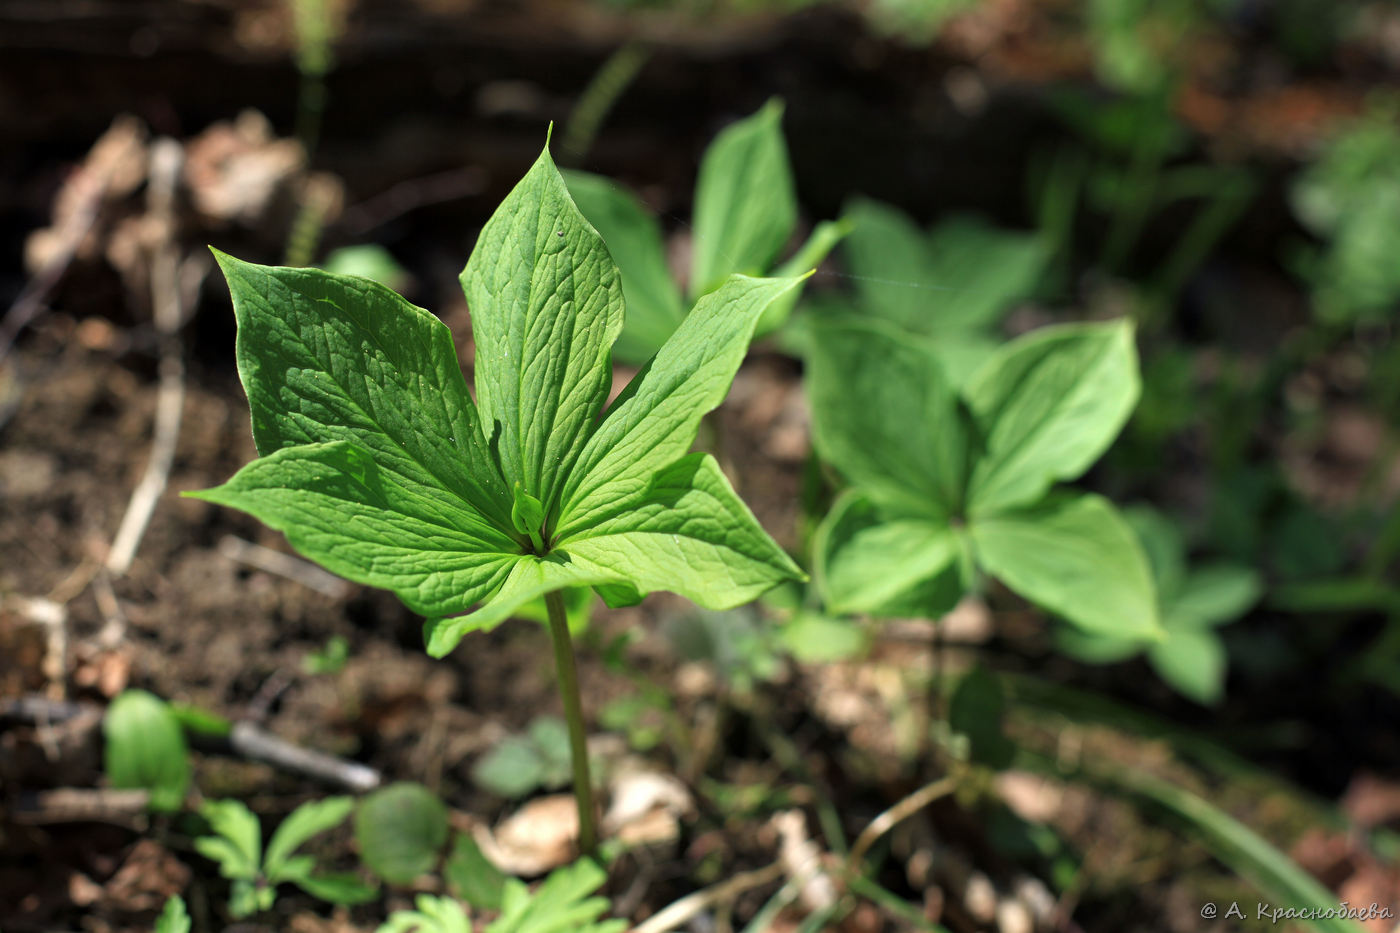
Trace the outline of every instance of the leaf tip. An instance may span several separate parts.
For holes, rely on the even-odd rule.
[[[453,631],[452,620],[448,618],[425,619],[423,633],[426,654],[438,660],[444,658],[453,651],[461,639],[461,635]]]

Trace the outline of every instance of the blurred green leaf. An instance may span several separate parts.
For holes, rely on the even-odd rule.
[[[373,280],[395,291],[402,291],[409,280],[409,275],[389,251],[378,245],[366,244],[340,248],[329,254],[322,266],[325,271],[336,274],[353,275]]]
[[[174,895],[167,900],[161,914],[157,919],[153,933],[190,933],[191,925],[184,901],[180,896]]]
[[[1084,629],[1118,637],[1156,638],[1161,630],[1155,587],[1147,560],[1135,535],[1108,500],[1094,494],[1059,496],[1040,506],[974,521],[969,528],[981,565],[1020,595],[1059,614]]]
[[[1189,628],[1168,629],[1166,640],[1148,648],[1147,655],[1149,662],[1161,678],[1180,693],[1204,705],[1216,705],[1223,693],[1227,661],[1224,647],[1219,636],[1209,629]]]
[[[950,729],[969,738],[972,759],[997,770],[1009,766],[1016,749],[1003,732],[1003,718],[1005,710],[1005,697],[999,680],[978,666],[968,672],[958,683],[949,702],[948,720]]]
[[[971,379],[965,394],[985,440],[985,452],[974,468],[969,485],[969,506],[973,515],[991,513],[1037,500],[1056,481],[1076,479],[1104,452],[1123,426],[1136,403],[1140,388],[1132,322],[1122,320],[1101,324],[1064,325],[1042,328],[1007,344]]]
[[[139,690],[126,690],[113,700],[104,718],[104,769],[113,788],[144,789],[149,792],[149,808],[158,811],[174,811],[181,807],[191,779],[191,770],[186,743],[178,719],[164,702],[150,693]]]
[[[444,866],[443,874],[445,879],[458,896],[474,907],[487,910],[499,910],[503,899],[506,876],[487,858],[473,839],[464,833],[459,833],[455,838],[453,849]]]
[[[310,839],[339,825],[349,816],[355,804],[350,797],[338,796],[310,802],[301,805],[279,824],[269,841],[263,860],[263,872],[274,883],[285,879],[283,872],[292,853]]]
[[[418,783],[399,782],[373,792],[360,802],[355,813],[355,833],[364,862],[374,874],[393,884],[407,884],[433,868],[447,840],[449,829],[447,808],[436,794]]]
[[[607,178],[582,172],[565,172],[564,176],[570,193],[579,209],[602,237],[613,260],[620,268],[626,307],[623,330],[613,348],[614,358],[639,366],[652,356],[675,330],[687,312],[682,296],[669,271],[659,226],[653,216],[635,196]]]
[[[702,159],[695,192],[690,293],[693,298],[710,292],[732,273],[755,275],[765,271],[789,237],[796,223],[797,205],[786,146],[781,129],[783,103],[775,98],[753,115],[726,128],[711,142]]]

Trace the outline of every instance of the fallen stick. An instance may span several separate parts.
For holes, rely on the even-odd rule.
[[[10,814],[14,822],[27,825],[44,825],[83,822],[99,822],[144,829],[150,794],[146,789],[59,788],[53,790],[22,794]]]
[[[957,785],[956,779],[948,776],[927,784],[887,809],[870,822],[857,838],[848,855],[845,870],[848,875],[859,875],[865,854],[875,842],[899,823],[935,801],[953,792]]]
[[[158,500],[166,487],[178,440],[185,390],[183,361],[176,333],[183,320],[179,252],[175,239],[174,201],[176,187],[183,161],[183,149],[173,140],[162,138],[151,146],[150,212],[166,224],[165,240],[155,249],[151,264],[151,285],[154,323],[161,340],[160,378],[151,451],[145,472],[134,491],[108,554],[105,566],[112,575],[121,576],[128,572]]]
[[[760,869],[741,874],[677,900],[632,929],[632,933],[669,933],[686,923],[706,910],[736,898],[745,891],[776,881],[785,875],[786,867],[780,862]]]
[[[300,747],[271,733],[252,722],[240,721],[232,724],[227,735],[213,738],[214,751],[223,745],[236,754],[271,765],[275,768],[309,777],[359,792],[371,791],[382,783],[382,777],[376,769],[325,753]],[[99,709],[93,705],[53,700],[42,696],[30,695],[17,698],[0,699],[0,721],[9,720],[31,725],[63,722]]]
[[[218,543],[219,552],[229,559],[297,582],[333,598],[342,598],[349,594],[349,584],[341,578],[334,575],[309,562],[288,554],[248,542],[233,535],[225,535]]]
[[[360,763],[346,761],[328,754],[300,747],[280,738],[251,722],[240,721],[233,724],[228,739],[233,750],[251,759],[258,760],[284,770],[340,785],[358,792],[366,792],[379,786],[383,779],[376,770]]]

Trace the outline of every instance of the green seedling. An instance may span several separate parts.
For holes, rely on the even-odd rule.
[[[976,569],[997,578],[1014,591],[1088,631],[1148,639],[1160,637],[1159,611],[1148,560],[1130,527],[1110,502],[1098,495],[1051,489],[1056,483],[1076,479],[1101,455],[1118,433],[1137,400],[1139,385],[1132,326],[1126,322],[1048,327],[1006,344],[957,392],[948,382],[934,352],[915,336],[877,321],[845,317],[820,320],[813,328],[809,375],[815,445],[821,456],[850,482],[818,529],[814,542],[816,580],[831,612],[939,617],[973,586]]]
[[[1184,544],[1179,529],[1158,512],[1141,508],[1128,511],[1124,515],[1138,536],[1152,565],[1165,639],[1155,643],[1088,633],[1067,627],[1057,631],[1057,643],[1062,651],[1088,663],[1113,663],[1144,652],[1157,674],[1180,694],[1205,705],[1216,705],[1223,695],[1227,658],[1223,641],[1215,629],[1239,617],[1259,599],[1262,589],[1258,575],[1245,567],[1229,564],[1216,564],[1187,568]]]
[[[214,834],[194,839],[195,850],[219,865],[221,875],[232,882],[229,910],[233,917],[240,918],[273,908],[278,885],[292,883],[313,897],[336,904],[359,904],[373,899],[377,892],[350,873],[313,873],[317,865],[311,855],[293,853],[308,840],[341,824],[350,814],[355,804],[350,797],[333,797],[300,805],[276,828],[264,853],[259,819],[243,804],[235,800],[207,800],[200,808],[200,814],[207,820]]]
[[[585,859],[553,872],[533,894],[525,884],[515,879],[505,879],[499,917],[483,928],[483,933],[619,933],[629,926],[625,920],[600,920],[610,906],[609,900],[601,896],[589,897],[606,879],[605,873],[592,861]],[[473,929],[468,911],[451,898],[420,895],[415,902],[416,910],[396,911],[376,933],[470,933]]]
[[[938,338],[930,345],[953,384],[961,385],[1002,341],[993,329],[1007,310],[1034,293],[1049,256],[1038,234],[1001,230],[969,215],[945,219],[927,232],[897,208],[860,197],[850,202],[842,217],[852,228],[842,247],[856,291],[851,301],[825,300],[819,309],[826,313],[854,313],[886,321],[914,333]]]
[[[105,770],[112,787],[127,789],[146,789],[149,793],[149,808],[155,811],[171,812],[180,809],[191,780],[191,769],[186,741],[179,720],[168,704],[146,691],[128,689],[114,699],[103,721]]]
[[[237,359],[252,411],[253,436],[261,456],[220,487],[190,495],[248,512],[284,533],[298,552],[353,581],[393,590],[411,610],[426,616],[427,652],[445,657],[467,633],[494,627],[532,599],[545,598],[570,737],[583,852],[595,849],[593,808],[575,663],[560,590],[593,586],[610,605],[628,604],[655,590],[670,590],[711,609],[729,609],[802,572],[758,524],[710,455],[689,452],[702,417],[724,398],[763,310],[801,285],[802,278],[758,279],[735,275],[701,298],[657,354],[605,411],[612,378],[610,349],[625,323],[622,279],[601,237],[579,212],[546,150],[485,225],[461,279],[474,321],[476,402],[469,395],[448,329],[438,319],[375,282],[313,270],[255,266],[219,253],[238,319]]]
[[[696,188],[688,295],[691,302],[716,290],[734,273],[756,275],[768,271],[797,226],[797,205],[787,149],[781,131],[782,103],[775,98],[755,114],[728,127],[718,135],[703,156]],[[685,318],[688,304],[670,273],[658,223],[639,199],[607,178],[580,172],[566,174],[569,191],[590,223],[599,231],[620,270],[629,313],[613,352],[623,362],[639,365],[652,358]],[[819,264],[846,231],[844,224],[819,223],[806,243],[772,273],[780,278],[799,274]],[[796,290],[771,302],[756,331],[766,333],[783,322],[799,295]]]
[[[303,658],[302,668],[305,673],[312,675],[328,675],[337,673],[343,669],[349,658],[349,641],[343,636],[337,635],[329,638],[323,648],[309,653]]]
[[[473,780],[480,786],[493,793],[506,798],[517,798],[525,796],[540,788],[553,789],[566,785],[570,776],[570,752],[569,737],[566,723],[555,716],[536,717],[525,733],[507,737],[498,743],[476,763],[471,772]]]
[[[451,889],[463,900],[472,906],[486,910],[499,911],[504,901],[507,876],[488,860],[479,846],[471,836],[460,832],[455,838],[453,848],[443,867],[443,877]]]
[[[174,895],[168,899],[155,924],[154,933],[190,933],[191,924],[184,901],[180,896]]]
[[[408,884],[436,866],[449,834],[449,816],[447,808],[437,795],[418,783],[399,782],[378,790],[365,797],[356,808],[354,822],[356,839],[365,865],[378,877],[392,884]]]
[[[1400,267],[1394,262],[1392,248],[1400,234],[1400,133],[1395,124],[1396,102],[1376,105],[1369,114],[1331,144],[1322,158],[1308,168],[1293,186],[1291,199],[1295,214],[1311,232],[1326,242],[1323,247],[1299,247],[1294,265],[1313,288],[1315,313],[1324,323],[1342,325],[1387,317],[1400,305]]]

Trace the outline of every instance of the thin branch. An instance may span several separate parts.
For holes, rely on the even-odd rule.
[[[174,197],[184,157],[182,148],[173,140],[162,138],[151,146],[150,191],[150,213],[165,224],[165,235],[151,259],[151,285],[154,321],[162,346],[153,443],[146,469],[132,496],[108,554],[105,566],[112,575],[121,576],[128,572],[159,498],[166,488],[178,439],[185,392],[183,360],[176,334],[183,320],[179,250],[175,240]]]
[[[336,599],[344,598],[349,593],[349,583],[309,562],[288,554],[248,542],[233,535],[225,535],[218,543],[219,552],[228,559],[289,579]]]
[[[276,736],[251,722],[241,721],[234,724],[229,736],[229,742],[234,751],[249,758],[261,761],[283,770],[304,775],[360,792],[372,790],[380,785],[382,778],[378,771],[360,763],[347,761],[328,754],[300,747]]]
[[[667,933],[676,929],[704,911],[733,900],[746,891],[774,882],[784,876],[786,868],[781,861],[763,868],[737,875],[725,881],[679,899],[632,929],[632,933]]]
[[[955,777],[947,776],[922,787],[877,816],[858,836],[847,858],[846,871],[847,875],[859,875],[864,857],[873,844],[898,824],[937,800],[953,792],[957,784]]]

